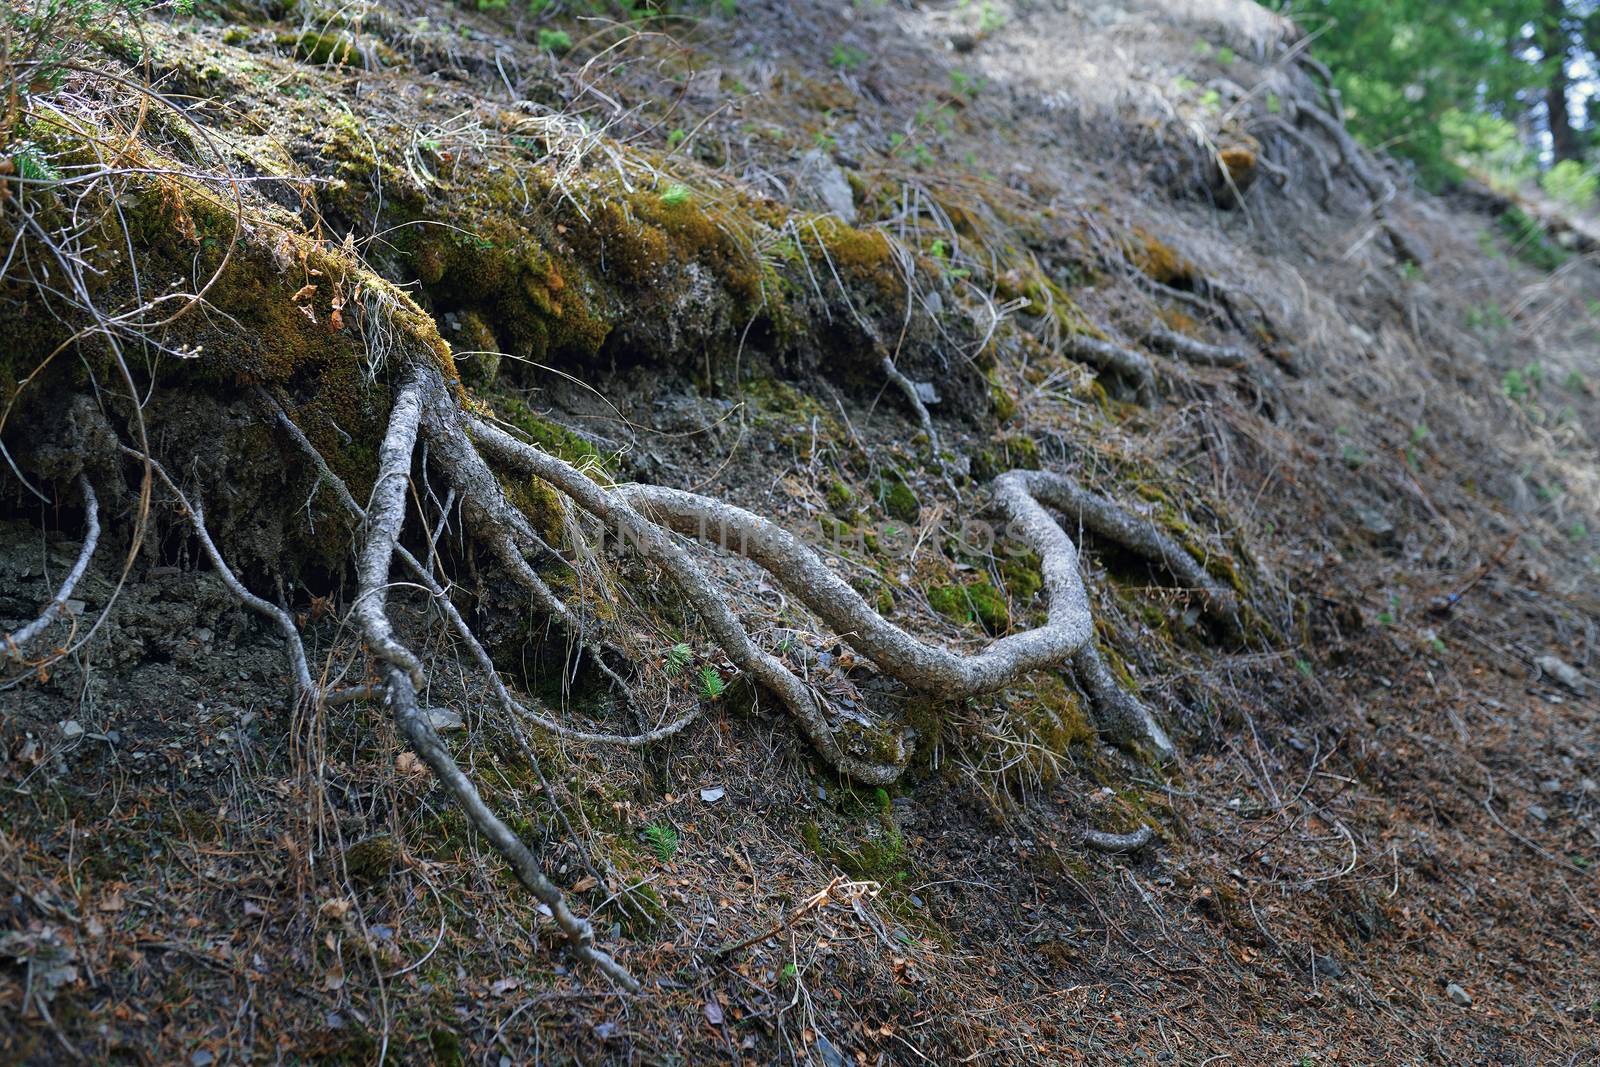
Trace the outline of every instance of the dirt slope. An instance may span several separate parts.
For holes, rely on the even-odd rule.
[[[0,321],[19,347],[0,361],[11,471],[0,482],[0,629],[34,617],[81,547],[80,470],[101,486],[103,545],[50,642],[73,653],[44,667],[12,662],[0,686],[0,1061],[26,1063],[905,1063],[1581,1064],[1600,1057],[1600,655],[1600,271],[1541,229],[1468,196],[1429,196],[1294,112],[1326,103],[1295,28],[1244,2],[760,4],[637,21],[394,0],[329,6],[238,3],[152,19],[141,44],[101,42],[89,65],[148,80],[165,100],[137,130],[140,153],[211,179],[119,176],[115,240],[84,241],[104,307],[219,276],[204,305],[130,352],[151,451],[190,489],[243,582],[294,612],[317,664],[359,682],[374,668],[349,626],[351,532],[261,398],[280,404],[364,499],[401,351],[455,368],[464,397],[597,477],[694,488],[771,517],[815,543],[873,606],[904,628],[966,651],[1044,617],[1037,558],[968,536],[1000,471],[1058,469],[1162,528],[1245,602],[1243,633],[1230,636],[1165,569],[1092,532],[1081,537],[1101,651],[1178,742],[1170,763],[1103,743],[1089,696],[1050,671],[988,696],[942,702],[893,683],[747,560],[703,550],[743,622],[869,743],[885,721],[916,743],[908,771],[885,789],[853,785],[826,767],[770,697],[748,685],[658,573],[625,553],[577,561],[569,515],[538,482],[512,488],[554,550],[540,568],[622,656],[642,700],[627,710],[484,552],[419,463],[415,500],[458,601],[515,689],[576,724],[629,732],[701,706],[705,717],[658,746],[618,748],[535,734],[532,766],[425,597],[397,589],[398,626],[425,656],[450,747],[646,990],[626,996],[583,967],[369,700],[307,709],[288,702],[281,636],[238,603],[159,490],[142,550],[123,573],[140,508],[137,467],[77,444],[75,399],[125,391],[91,345],[34,374],[62,334],[34,259],[5,276]],[[107,130],[129,129],[137,95],[84,75],[61,98]],[[881,366],[884,355],[923,388],[939,448]],[[1091,359],[1082,339],[1112,342],[1152,369],[1149,382]],[[1126,855],[1086,848],[1083,835],[1147,827],[1154,842]],[[1174,349],[1173,335],[1243,355],[1208,367]],[[1377,207],[1363,167],[1396,187]]]

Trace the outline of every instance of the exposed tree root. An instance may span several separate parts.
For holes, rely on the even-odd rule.
[[[1133,832],[1122,834],[1091,830],[1085,832],[1083,836],[1083,845],[1094,850],[1110,854],[1125,854],[1139,851],[1149,844],[1154,836],[1153,830],[1148,825],[1143,825]]]
[[[882,366],[886,376],[904,395],[917,417],[928,439],[930,453],[937,456],[939,449],[939,439],[930,414],[924,401],[919,385],[898,369],[891,357],[885,355],[882,360]]]
[[[707,539],[752,559],[886,674],[918,690],[955,700],[1004,688],[1032,671],[1069,665],[1091,701],[1102,736],[1159,758],[1170,757],[1174,746],[1148,708],[1120,684],[1095,649],[1093,623],[1074,542],[1046,508],[1055,509],[1095,533],[1161,564],[1200,598],[1208,614],[1237,631],[1237,600],[1165,533],[1057,473],[1019,470],[1002,474],[992,483],[995,507],[1013,535],[1038,555],[1049,600],[1046,625],[995,641],[969,656],[922,642],[879,615],[802,541],[758,515],[711,498],[665,487],[634,484],[604,487],[571,465],[464,411],[436,369],[414,365],[396,389],[372,490],[363,507],[278,403],[271,410],[360,532],[356,555],[357,593],[351,612],[379,666],[380,685],[401,733],[455,797],[473,823],[550,912],[577,954],[627,989],[639,988],[629,974],[594,944],[591,926],[571,911],[532,853],[491,809],[455,761],[417,702],[426,681],[423,664],[395,633],[387,610],[392,560],[398,555],[493,688],[518,743],[534,759],[520,725],[528,722],[575,740],[640,746],[672,736],[694,721],[696,713],[634,736],[583,731],[533,711],[515,699],[433,568],[400,544],[408,507],[407,489],[420,443],[426,442],[423,464],[443,471],[472,535],[505,565],[539,608],[563,624],[597,661],[600,652],[572,610],[557,597],[528,561],[529,552],[563,558],[540,539],[526,515],[506,498],[489,460],[542,479],[663,570],[734,664],[778,698],[824,761],[863,784],[889,784],[909,762],[915,738],[890,729],[857,745],[835,730],[818,693],[756,642],[674,533]],[[326,692],[313,681],[299,630],[288,612],[250,592],[228,566],[204,522],[200,503],[187,497],[159,462],[150,466],[187,517],[209,561],[233,595],[284,633],[298,699],[335,702],[376,695],[373,686]],[[91,490],[83,485],[91,519],[89,543],[59,602],[87,564],[98,529]],[[123,445],[124,453],[144,461],[145,455]]]
[[[379,456],[379,471],[366,512],[368,533],[357,559],[358,597],[353,611],[375,655],[387,663],[386,680],[389,702],[403,736],[453,794],[473,824],[512,867],[523,884],[547,906],[578,957],[594,965],[628,991],[638,991],[638,982],[606,953],[594,946],[591,924],[570,911],[560,890],[546,878],[533,854],[493,812],[447,750],[415,699],[424,674],[416,657],[395,638],[385,610],[390,564],[405,516],[405,493],[424,407],[424,395],[443,392],[436,371],[416,369],[397,393]]]
[[[1067,356],[1120,376],[1133,383],[1139,403],[1150,407],[1155,401],[1155,373],[1147,357],[1132,349],[1081,334],[1069,334],[1063,339],[1062,351]]]
[[[641,988],[637,980],[608,954],[594,945],[593,927],[570,910],[560,889],[547,879],[531,851],[492,811],[438,737],[428,717],[420,709],[408,673],[392,665],[386,670],[389,701],[402,734],[421,758],[453,794],[474,825],[511,866],[521,882],[549,909],[556,924],[567,936],[575,956],[595,966],[625,990],[636,992]]]
[[[1362,148],[1354,139],[1337,116],[1316,107],[1302,104],[1290,107],[1297,122],[1307,121],[1321,129],[1336,146],[1343,166],[1352,173],[1370,198],[1373,217],[1389,240],[1396,256],[1406,262],[1419,265],[1427,261],[1424,252],[1389,219],[1388,206],[1396,194],[1394,184],[1370,165]]]
[[[1249,354],[1240,349],[1209,344],[1159,326],[1152,326],[1145,331],[1145,340],[1151,347],[1195,365],[1228,368],[1242,368],[1248,364]]]
[[[77,584],[85,572],[97,548],[100,531],[98,512],[98,500],[92,485],[86,475],[79,474],[78,482],[86,515],[86,527],[84,540],[77,559],[56,593],[36,619],[14,632],[5,636],[4,645],[7,658],[22,660],[29,645],[63,614]]]

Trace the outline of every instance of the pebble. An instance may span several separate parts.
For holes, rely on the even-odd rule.
[[[60,731],[65,739],[72,740],[82,736],[85,732],[85,728],[76,720],[67,720],[60,723]]]
[[[1579,671],[1559,658],[1551,655],[1545,655],[1535,659],[1535,664],[1543,674],[1547,675],[1574,692],[1582,694],[1585,687],[1585,679]]]
[[[464,724],[461,714],[453,709],[434,707],[426,708],[427,716],[435,731],[457,730],[462,729]]]
[[[1539,805],[1530,805],[1528,808],[1528,813],[1530,817],[1541,823],[1547,821],[1549,817],[1548,811],[1543,807]]]
[[[1446,994],[1453,1002],[1462,1007],[1470,1007],[1474,1001],[1471,995],[1460,985],[1452,982],[1447,985]]]

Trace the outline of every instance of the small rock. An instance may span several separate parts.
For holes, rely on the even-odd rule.
[[[1590,777],[1585,777],[1580,780],[1579,787],[1582,792],[1587,793],[1591,793],[1600,792],[1600,784]]]
[[[1371,537],[1380,542],[1386,542],[1393,539],[1395,531],[1394,523],[1381,510],[1370,508],[1359,508],[1357,512],[1357,516],[1363,528]]]
[[[848,225],[853,225],[857,218],[852,189],[845,173],[828,154],[819,149],[812,149],[801,158],[801,171],[809,179],[814,193],[827,209]]]
[[[1474,1001],[1471,995],[1460,985],[1452,982],[1447,985],[1446,994],[1453,1002],[1462,1007],[1470,1007]]]
[[[431,724],[436,731],[445,731],[458,730],[464,728],[464,722],[460,713],[448,708],[431,707],[426,709],[426,714]]]
[[[700,797],[703,802],[712,803],[719,801],[725,796],[725,787],[718,786],[700,790]]]
[[[1529,805],[1528,809],[1528,813],[1530,817],[1541,823],[1546,822],[1549,817],[1548,811],[1543,807],[1539,805]]]
[[[67,720],[60,723],[60,730],[64,738],[68,740],[72,740],[82,736],[85,732],[85,728],[76,720]]]
[[[209,1067],[214,1061],[214,1054],[208,1050],[201,1049],[193,1053],[190,1057],[190,1064],[194,1067]]]
[[[1555,793],[1560,791],[1561,787],[1561,782],[1555,778],[1549,778],[1541,782],[1540,787],[1543,792],[1550,793]]]
[[[819,1034],[817,1038],[816,1047],[826,1067],[847,1067],[847,1061],[842,1052],[825,1036]]]
[[[1313,955],[1313,969],[1316,975],[1326,978],[1340,978],[1344,976],[1345,972],[1343,967],[1338,960],[1330,956],[1318,955]]]
[[[1582,674],[1561,659],[1551,655],[1537,657],[1534,662],[1540,671],[1574,692],[1582,694],[1586,683]]]

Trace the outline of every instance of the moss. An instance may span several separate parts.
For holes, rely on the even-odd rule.
[[[453,1030],[437,1028],[429,1032],[428,1041],[434,1063],[439,1067],[462,1067],[466,1062],[466,1047],[460,1036]]]
[[[892,817],[892,808],[885,807],[882,811],[863,821],[847,824],[830,821],[826,829],[814,821],[807,821],[798,828],[798,835],[807,849],[820,858],[835,865],[852,877],[875,880],[885,885],[893,885],[906,880],[910,855],[908,843]]]
[[[1016,402],[1000,380],[996,370],[991,370],[987,376],[992,410],[997,420],[1003,423],[1007,422],[1015,415],[1017,408]]]
[[[902,521],[914,524],[920,520],[920,502],[914,491],[900,478],[884,478],[879,481],[878,491],[879,499],[887,514]]]
[[[354,843],[345,850],[344,861],[346,872],[359,885],[372,885],[384,879],[400,856],[400,848],[393,836],[386,833],[380,833]]]
[[[1141,227],[1134,226],[1127,244],[1129,257],[1137,269],[1153,280],[1175,288],[1188,289],[1193,287],[1200,273],[1192,262]]]
[[[1043,589],[1041,562],[1036,553],[1027,550],[1005,557],[1000,564],[1000,569],[1007,591],[1013,599],[1025,605]]]
[[[975,622],[992,635],[1003,633],[1010,625],[1009,611],[1004,595],[987,581],[978,581],[963,585],[940,585],[931,587],[927,593],[929,603],[937,612],[957,622]]]
[[[829,482],[825,494],[828,505],[833,511],[841,515],[848,515],[854,511],[855,493],[843,482],[836,478]]]
[[[282,47],[291,48],[297,58],[304,62],[319,65],[338,65],[365,68],[366,61],[353,36],[347,33],[330,33],[307,31],[298,35],[281,33],[276,42]]]
[[[614,457],[603,452],[583,437],[536,413],[522,399],[510,394],[496,393],[490,399],[499,417],[525,434],[544,451],[576,465],[594,465],[610,471],[614,466]]]

